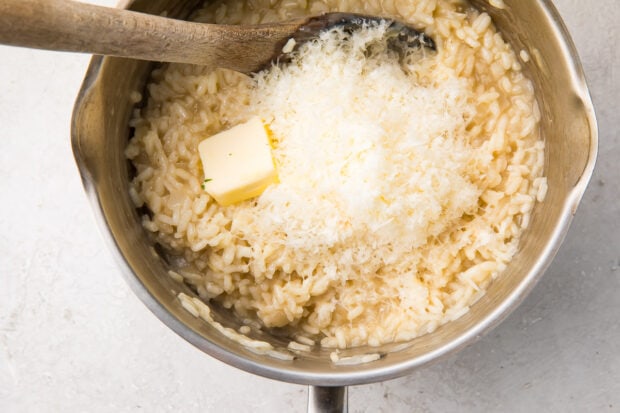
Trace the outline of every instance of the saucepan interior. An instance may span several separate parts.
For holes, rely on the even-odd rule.
[[[255,353],[223,335],[210,325],[193,316],[183,309],[177,297],[179,292],[195,295],[189,288],[172,280],[167,273],[169,265],[140,224],[140,218],[127,193],[131,170],[123,152],[130,136],[128,124],[132,111],[131,91],[143,90],[153,64],[129,59],[94,57],[92,61],[75,107],[72,129],[72,145],[85,187],[101,229],[131,287],[155,315],[181,336],[206,353],[238,368],[271,378],[290,382],[325,386],[360,384],[392,378],[405,374],[414,368],[465,346],[500,321],[519,304],[541,276],[559,247],[592,172],[597,148],[597,131],[592,105],[574,48],[550,0],[504,0],[505,8],[497,9],[484,0],[472,0],[473,5],[489,12],[504,36],[516,50],[526,50],[531,57],[524,67],[534,83],[542,115],[542,132],[546,143],[545,168],[549,189],[545,201],[536,206],[518,252],[502,276],[493,282],[484,296],[474,304],[466,315],[410,342],[387,345],[377,348],[357,348],[344,352],[342,356],[380,353],[381,359],[366,364],[335,366],[330,360],[329,351],[315,351],[300,355],[293,360],[284,360]],[[168,16],[184,18],[199,4],[197,0],[139,0],[127,3],[128,8],[155,14],[166,12]],[[225,326],[237,328],[241,325],[230,312],[212,305],[213,317]],[[275,348],[286,347],[287,341],[276,334],[255,330],[250,336],[271,343]]]

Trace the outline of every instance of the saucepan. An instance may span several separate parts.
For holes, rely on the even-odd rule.
[[[183,338],[207,354],[237,368],[273,379],[310,386],[309,397],[310,411],[346,411],[346,386],[375,382],[402,376],[423,365],[454,352],[473,342],[503,319],[519,305],[543,274],[560,246],[593,171],[597,150],[597,128],[594,110],[575,48],[557,11],[549,0],[504,0],[500,9],[494,1],[470,0],[474,6],[489,13],[504,37],[517,51],[525,49],[531,58],[525,65],[525,71],[533,81],[542,115],[541,128],[545,141],[545,174],[548,180],[548,192],[545,200],[534,208],[529,226],[522,238],[519,251],[501,276],[492,282],[486,293],[465,315],[407,343],[398,343],[375,348],[354,348],[341,353],[342,357],[377,353],[381,356],[373,362],[334,366],[327,350],[314,350],[286,360],[254,352],[186,311],[177,297],[180,292],[195,296],[190,288],[171,279],[168,274],[169,264],[141,225],[140,218],[129,197],[128,186],[132,171],[123,153],[131,133],[128,125],[135,102],[135,91],[143,90],[154,63],[130,59],[98,56],[93,57],[75,106],[72,127],[72,146],[86,192],[105,240],[113,252],[127,281],[135,293],[157,317]],[[184,19],[199,4],[200,0],[135,0],[121,5],[134,10]],[[223,326],[239,329],[241,323],[229,312],[210,303],[212,316]],[[275,348],[286,347],[286,342],[276,334],[260,330],[253,337],[269,343]]]

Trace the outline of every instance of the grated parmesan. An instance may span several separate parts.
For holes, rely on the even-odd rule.
[[[273,151],[280,175],[280,184],[269,187],[257,201],[257,207],[250,211],[252,223],[245,235],[252,244],[259,238],[273,239],[273,233],[286,233],[286,246],[300,248],[314,254],[324,252],[325,248],[355,240],[368,248],[389,246],[395,256],[420,245],[441,232],[464,213],[474,212],[481,192],[468,178],[475,163],[475,151],[460,138],[459,132],[465,129],[468,115],[474,111],[467,83],[453,75],[432,83],[417,82],[386,49],[367,56],[369,45],[380,44],[386,27],[381,26],[358,32],[348,40],[341,29],[322,35],[321,41],[305,45],[286,68],[272,68],[258,76],[252,108],[264,119],[269,119],[275,147]],[[343,256],[343,260],[352,261],[352,257]]]

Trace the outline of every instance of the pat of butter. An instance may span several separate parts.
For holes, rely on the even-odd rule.
[[[198,147],[204,171],[205,181],[203,186],[206,192],[214,198],[219,205],[226,206],[258,196],[271,184],[277,182],[277,175],[272,157],[269,136],[267,131],[260,118],[255,117],[246,122],[212,136],[202,141]]]

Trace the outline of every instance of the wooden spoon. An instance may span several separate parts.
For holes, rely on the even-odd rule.
[[[134,58],[146,60],[187,63],[227,68],[246,73],[256,72],[281,56],[284,45],[292,38],[297,45],[316,37],[320,31],[340,24],[350,28],[358,27],[366,22],[386,20],[391,23],[392,38],[408,46],[435,47],[431,38],[416,30],[390,19],[346,13],[331,13],[305,18],[270,24],[254,25],[226,25],[194,23],[125,10],[109,8],[65,0],[0,0],[0,43],[11,45],[51,50],[81,52]]]

